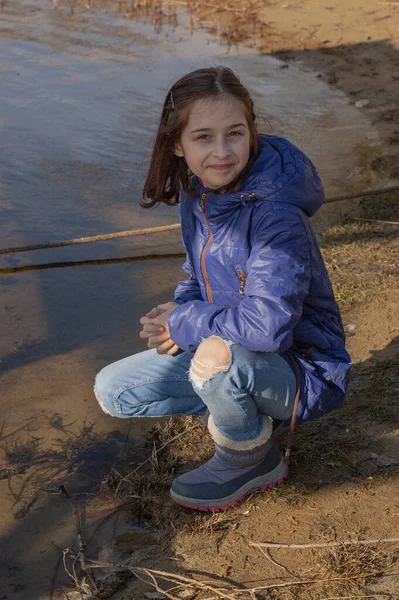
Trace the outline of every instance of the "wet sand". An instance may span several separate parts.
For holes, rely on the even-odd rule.
[[[166,92],[175,78],[201,64],[227,63],[240,74],[257,102],[259,114],[268,117],[260,129],[291,138],[313,157],[330,195],[389,183],[392,174],[368,169],[372,160],[384,152],[379,129],[357,110],[343,93],[328,86],[318,75],[292,63],[287,70],[282,62],[243,46],[229,49],[204,31],[190,32],[188,16],[180,13],[181,26],[171,25],[157,33],[151,21],[126,20],[115,12],[81,12],[72,16],[61,7],[56,12],[44,1],[6,3],[0,17],[0,65],[2,84],[2,151],[0,201],[6,233],[2,238],[2,248],[176,222],[176,209],[161,208],[147,212],[137,206],[158,113]],[[5,598],[29,600],[44,598],[62,548],[74,543],[76,534],[69,504],[57,491],[63,483],[83,501],[97,492],[103,474],[128,444],[140,455],[140,442],[149,422],[116,421],[102,414],[91,394],[95,373],[108,363],[145,348],[138,337],[140,316],[152,306],[171,298],[176,281],[182,276],[180,259],[86,266],[19,272],[19,267],[57,262],[182,252],[178,234],[146,240],[126,240],[2,257],[1,266],[15,271],[2,275],[1,309],[3,316],[1,351],[2,390],[1,394],[3,467],[1,485],[1,527],[6,556],[2,565],[1,592]],[[345,208],[337,206],[326,211],[326,219],[339,218]]]

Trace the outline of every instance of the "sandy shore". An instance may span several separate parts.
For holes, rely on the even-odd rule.
[[[378,1],[342,0],[327,2],[294,0],[288,3],[276,2],[269,3],[259,14],[270,24],[271,36],[264,36],[261,43],[263,51],[274,52],[287,61],[301,61],[307,66],[320,72],[320,77],[342,90],[351,97],[353,102],[371,121],[378,129],[382,138],[391,148],[395,154],[399,147],[399,2],[392,0]],[[398,173],[398,154],[391,169]]]

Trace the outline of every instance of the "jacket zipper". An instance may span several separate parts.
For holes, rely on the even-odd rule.
[[[200,259],[201,271],[205,282],[206,292],[207,298],[209,302],[213,302],[212,292],[206,269],[205,260],[205,255],[207,250],[213,239],[213,235],[205,212],[207,199],[209,194],[204,192],[201,195],[200,211],[203,213],[205,222],[209,232],[209,237],[207,241],[202,250]]]
[[[245,294],[245,290],[246,278],[245,273],[242,271],[238,271],[237,274],[240,281],[240,285],[239,292],[242,296],[243,295]]]

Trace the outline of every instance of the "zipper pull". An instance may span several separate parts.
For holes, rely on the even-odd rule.
[[[245,274],[243,271],[239,271],[238,273],[237,271],[238,278],[239,276],[240,284],[239,292],[242,296],[243,295],[245,294],[245,290],[246,278]]]
[[[201,194],[200,211],[202,213],[206,212],[205,211],[206,202],[207,198],[207,192],[206,194],[205,192]]]

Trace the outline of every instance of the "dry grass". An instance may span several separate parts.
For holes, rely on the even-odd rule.
[[[369,299],[384,289],[390,287],[394,289],[398,288],[399,240],[399,226],[382,225],[378,223],[368,223],[353,221],[349,221],[330,228],[323,233],[322,240],[322,253],[332,281],[336,298],[342,310],[346,310]],[[360,204],[360,217],[382,220],[399,221],[399,193],[392,193],[377,199],[373,198],[363,200]]]
[[[319,554],[319,563],[323,564],[326,575],[336,574],[337,576],[348,577],[356,576],[360,573],[367,573],[381,570],[386,568],[397,561],[399,554],[397,550],[387,551],[385,547],[352,545],[354,546],[345,546],[331,547],[325,552]]]
[[[390,442],[390,432],[395,432],[399,427],[399,397],[397,392],[399,380],[399,356],[395,355],[375,364],[355,365],[352,375],[352,381],[345,401],[341,408],[328,414],[325,418],[308,423],[299,429],[294,439],[290,479],[288,483],[275,491],[292,506],[296,501],[302,504],[310,494],[322,487],[324,489],[330,485],[349,483],[367,484],[368,478],[372,477],[373,485],[377,481],[396,477],[398,472],[398,464],[394,458],[391,465],[387,460],[385,466],[377,456],[397,455],[395,444]],[[378,399],[378,410],[376,410],[376,399]]]
[[[262,15],[265,3],[261,0],[212,0],[208,1],[200,0],[53,0],[54,8],[59,11],[68,11],[72,16],[85,11],[99,9],[104,9],[118,12],[126,18],[143,18],[151,20],[157,33],[163,31],[166,35],[177,26],[179,18],[179,12],[183,7],[188,10],[190,17],[190,30],[205,29],[210,33],[219,37],[229,48],[243,42],[248,46],[260,47],[262,42],[262,51],[266,51],[268,44],[272,44],[273,49],[286,49],[287,41],[291,36],[282,34],[265,21]]]
[[[168,445],[166,452],[169,459],[179,462],[193,461],[194,455],[193,449],[195,446],[195,462],[198,463],[208,459],[213,449],[211,438],[205,427],[201,425],[198,417],[188,416],[168,420],[165,424],[161,425],[157,422],[149,432],[148,437],[151,444],[157,447]],[[171,445],[170,443],[174,437],[178,438]]]
[[[30,466],[37,461],[38,458],[42,457],[42,454],[40,450],[40,440],[36,438],[32,438],[24,441],[18,439],[16,440],[12,440],[10,444],[6,444],[4,448],[5,460],[11,467],[24,468]]]
[[[370,578],[349,580],[363,574],[387,572],[398,561],[399,553],[396,548],[391,550],[381,546],[355,546],[345,546],[331,547],[322,552],[314,552],[314,563],[318,565],[319,576],[327,578],[342,577],[343,581],[332,582],[319,585],[306,597],[302,589],[301,600],[305,598],[351,597],[355,599],[364,596],[372,596],[372,590],[371,585],[378,580],[379,575]]]
[[[179,473],[179,469],[186,470],[194,468],[207,459],[212,451],[210,438],[197,417],[169,418],[161,424],[157,423],[148,431],[147,436],[149,457],[143,462],[138,464],[127,461],[124,465],[118,465],[118,469],[112,469],[104,479],[101,489],[101,493],[108,501],[113,498],[117,501],[128,502],[130,515],[139,520],[143,520],[155,527],[167,530],[176,530],[176,524],[184,520],[184,514],[172,502],[169,495],[169,489],[174,478]]]

